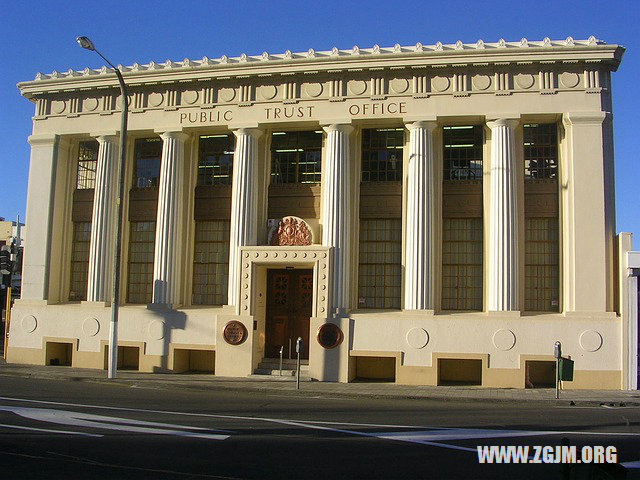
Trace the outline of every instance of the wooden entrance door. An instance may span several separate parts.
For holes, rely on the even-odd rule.
[[[291,342],[292,358],[295,358],[295,344],[298,337],[303,339],[303,348],[301,354],[301,359],[308,359],[310,321],[313,293],[313,277],[312,270],[268,270],[267,281],[267,290],[265,356],[269,358],[278,358],[280,347],[284,346],[284,358],[288,358],[289,338]]]

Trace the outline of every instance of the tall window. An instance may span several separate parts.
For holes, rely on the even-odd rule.
[[[404,142],[404,128],[390,128],[388,129],[364,129],[362,132],[362,182],[393,181],[402,181],[403,148]]]
[[[223,135],[209,135],[200,137],[199,148],[198,178],[197,183],[200,186],[225,185],[232,185],[232,179],[234,144],[233,135],[221,134]]]
[[[135,159],[134,178],[134,187],[142,188],[157,187],[159,179],[162,153],[162,139],[158,138],[146,138],[144,139],[137,139],[135,142],[134,155]]]
[[[230,224],[229,220],[216,220],[212,221],[196,221],[194,260],[193,287],[193,304],[208,305],[225,305],[227,301],[228,269]]]
[[[95,180],[98,151],[99,145],[97,141],[83,141],[79,143],[77,174],[77,189],[93,189],[95,185]]]
[[[358,307],[376,309],[401,309],[402,267],[402,173],[404,134],[404,128],[362,129],[362,144],[360,204],[359,264],[358,275]]]
[[[73,222],[73,232],[71,262],[70,287],[69,300],[74,301],[86,300],[87,296],[88,280],[88,266],[91,231],[91,222]]]
[[[401,308],[402,252],[401,219],[396,218],[392,219],[360,219],[359,256],[359,281],[358,288],[359,308],[397,309]]]
[[[271,184],[310,183],[321,183],[321,165],[322,131],[302,131],[300,132],[276,132],[272,133],[271,150]]]
[[[558,141],[556,124],[524,124],[525,211],[525,311],[559,311],[559,227],[558,204]]]
[[[155,222],[130,222],[130,229],[129,253],[128,262],[128,277],[127,300],[130,303],[150,303],[152,299],[153,285],[154,244],[155,242]]]
[[[483,258],[482,181],[483,135],[481,126],[451,126],[443,128],[443,225],[442,264],[442,310],[482,310]]]

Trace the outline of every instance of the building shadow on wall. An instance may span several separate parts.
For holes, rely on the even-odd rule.
[[[152,340],[162,340],[162,350],[160,353],[160,365],[153,366],[153,373],[169,373],[172,369],[169,363],[170,346],[172,339],[172,334],[174,330],[184,330],[186,326],[186,313],[175,309],[171,305],[163,304],[152,304],[147,304],[147,310],[157,318],[149,323],[148,333]],[[157,280],[153,287],[164,287],[165,282]]]

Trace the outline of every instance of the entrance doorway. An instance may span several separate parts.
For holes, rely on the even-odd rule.
[[[265,356],[270,359],[279,357],[280,347],[284,347],[284,356],[289,357],[289,342],[291,342],[291,358],[295,357],[295,346],[297,338],[302,337],[303,347],[301,354],[302,359],[309,359],[309,333],[313,294],[313,275],[312,270],[268,270],[267,279],[266,329],[265,347]]]

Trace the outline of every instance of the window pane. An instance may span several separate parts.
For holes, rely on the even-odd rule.
[[[403,148],[404,142],[404,128],[391,128],[389,129],[364,129],[362,132],[362,182],[395,181],[402,181]]]
[[[559,227],[557,218],[525,218],[525,311],[559,311]]]
[[[271,150],[271,184],[295,183],[321,183],[321,165],[322,131],[305,131],[303,132],[276,132],[272,133]]]
[[[442,310],[482,310],[482,218],[443,218],[443,249]]]
[[[198,178],[197,183],[199,186],[208,185],[232,185],[232,178],[234,147],[234,142],[233,135],[208,135],[210,136],[200,136],[199,149]]]
[[[134,187],[142,188],[157,187],[159,178],[162,153],[162,140],[159,138],[148,138],[146,139],[136,139],[135,144],[134,155],[135,159],[134,180]]]
[[[443,179],[446,181],[450,180],[454,181],[465,180],[480,180],[482,176],[483,147],[482,126],[452,126],[443,128],[444,152],[444,174]]]
[[[127,302],[132,303],[139,303],[146,304],[151,302],[152,298],[153,286],[152,282],[153,278],[154,249],[155,245],[155,222],[131,222],[130,227],[129,252],[128,265],[128,275]]]
[[[70,280],[70,287],[69,300],[72,301],[86,300],[88,281],[88,268],[91,230],[91,222],[74,222],[73,227],[73,231]]]
[[[557,136],[557,127],[555,123],[550,124],[525,124],[523,129],[524,137],[525,179],[544,179],[557,178],[557,163],[558,159]]]
[[[359,266],[359,281],[358,286],[359,308],[401,309],[401,291],[402,271],[401,266],[402,256],[401,233],[401,219],[372,219],[360,221],[360,236],[359,247],[360,251]]]
[[[95,185],[95,178],[99,144],[97,141],[84,141],[79,143],[77,178],[77,189],[93,189]]]
[[[196,221],[193,274],[193,304],[210,305],[225,305],[227,301],[228,271],[229,241],[229,232],[230,222],[226,220],[218,221]]]

